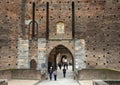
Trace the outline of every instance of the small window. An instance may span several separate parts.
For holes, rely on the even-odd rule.
[[[98,63],[95,64],[98,65]]]
[[[106,63],[102,63],[105,65],[106,65]]]
[[[117,36],[120,37],[120,34]]]
[[[88,65],[90,65],[89,62]]]
[[[63,34],[65,32],[64,27],[65,27],[63,22],[58,22],[56,26],[57,33],[59,34]]]
[[[103,48],[103,51],[105,51],[105,48]]]
[[[58,2],[61,3],[61,1]]]
[[[8,64],[9,67],[11,64]]]
[[[102,56],[105,58],[105,55]]]
[[[110,46],[108,43],[107,46]]]
[[[110,54],[110,52],[107,52],[107,54]]]

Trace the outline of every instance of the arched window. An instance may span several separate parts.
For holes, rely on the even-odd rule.
[[[33,58],[30,62],[30,69],[36,69],[37,65],[35,60]]]
[[[57,23],[56,28],[58,34],[62,34],[65,33],[65,28],[63,27],[65,27],[63,22],[61,21]]]

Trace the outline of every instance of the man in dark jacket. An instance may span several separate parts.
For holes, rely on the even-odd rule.
[[[49,72],[49,76],[51,81],[52,79],[52,75],[53,71],[52,67],[50,67]]]
[[[63,72],[63,76],[65,79],[66,75],[66,69],[64,67]]]

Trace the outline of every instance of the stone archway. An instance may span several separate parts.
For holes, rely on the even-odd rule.
[[[49,70],[52,65],[53,68],[57,68],[59,63],[62,63],[62,60],[63,56],[66,56],[67,61],[68,65],[71,65],[72,66],[72,70],[74,70],[74,59],[72,54],[68,48],[63,45],[58,45],[54,47],[49,54],[48,61],[48,68]]]
[[[37,65],[36,61],[33,59],[30,61],[30,69],[36,69]]]

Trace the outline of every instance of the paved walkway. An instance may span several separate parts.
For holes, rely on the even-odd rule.
[[[66,71],[67,73],[66,74],[66,78],[63,78],[62,68],[60,71],[58,68],[57,73],[57,78],[56,82],[53,77],[52,80],[49,79],[41,82],[36,85],[92,85],[93,80],[80,80],[79,83],[75,80],[74,81],[73,74],[72,67],[68,67],[70,68]],[[34,85],[40,80],[14,80],[16,79],[8,81],[8,85]]]
[[[57,79],[55,82],[54,78],[51,80],[49,79],[39,83],[38,85],[79,85],[77,81],[75,80],[74,80],[73,76],[72,67],[69,67],[67,71],[66,72],[66,78],[63,78],[62,68],[60,71],[58,68],[57,73]],[[48,76],[48,78],[49,78],[49,77]]]
[[[93,80],[81,80],[79,81],[80,85],[93,85]]]
[[[8,85],[33,85],[39,81],[37,80],[9,80],[8,83]]]

